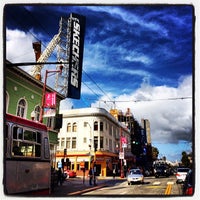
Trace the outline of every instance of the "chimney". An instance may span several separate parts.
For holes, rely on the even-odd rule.
[[[33,43],[33,50],[34,48],[36,62],[37,62],[41,55],[41,41],[37,42],[33,42],[32,45]],[[41,81],[41,74],[40,73],[36,75],[35,76],[36,79]]]
[[[37,62],[41,54],[41,41],[37,42],[35,42],[33,43],[33,47],[35,54],[36,62]]]

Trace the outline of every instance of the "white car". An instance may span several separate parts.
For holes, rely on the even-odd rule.
[[[144,176],[141,172],[140,169],[136,168],[132,169],[130,169],[129,174],[128,172],[127,179],[128,185],[130,185],[130,184],[138,182],[143,183],[144,181]]]
[[[187,174],[190,169],[188,168],[177,168],[176,179],[176,183],[183,183],[185,180]]]

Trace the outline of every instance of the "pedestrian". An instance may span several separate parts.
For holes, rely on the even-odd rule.
[[[59,168],[58,173],[58,184],[59,182],[61,186],[63,182],[63,175],[61,169],[62,168]]]
[[[93,171],[90,167],[89,174],[89,184],[92,185],[93,175]]]
[[[93,178],[94,186],[96,186],[97,185],[96,180],[97,182],[96,177],[96,166],[94,166],[93,171]]]
[[[116,169],[114,167],[113,172],[113,179],[115,179],[116,173]]]

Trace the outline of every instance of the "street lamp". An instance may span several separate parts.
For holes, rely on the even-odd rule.
[[[43,86],[42,97],[42,102],[40,112],[40,117],[39,119],[40,123],[43,123],[44,106],[45,102],[46,85],[48,74],[49,73],[62,73],[63,66],[61,65],[60,64],[60,69],[58,70],[46,70],[45,74],[45,78]]]
[[[90,134],[89,143],[88,147],[89,145],[89,170],[90,168],[91,156],[91,152],[92,142],[91,133],[92,129],[89,123],[88,122],[84,122],[84,126],[86,127],[88,125],[90,129]]]

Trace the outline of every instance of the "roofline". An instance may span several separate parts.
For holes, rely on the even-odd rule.
[[[9,70],[20,73],[20,74],[33,83],[34,83],[40,87],[43,88],[44,83],[41,81],[36,79],[28,73],[20,68],[16,66],[15,67],[5,67],[5,69],[5,70]],[[65,99],[65,96],[64,96],[50,87],[48,86],[46,86],[46,89],[52,92],[56,92],[57,96],[62,100]],[[5,63],[5,65],[6,66],[6,63],[11,63],[10,61],[6,60]],[[3,72],[5,73],[5,71]]]
[[[120,122],[105,109],[103,108],[82,108],[78,109],[64,110],[60,110],[60,114],[63,114],[63,119],[66,118],[84,117],[93,116],[100,116],[105,117],[110,120],[114,123],[121,127],[128,132],[130,132],[125,125]]]

